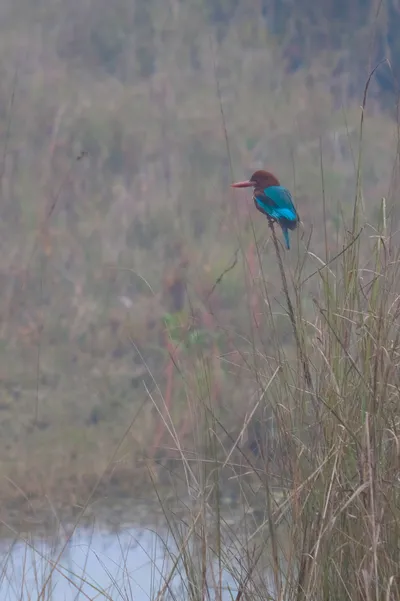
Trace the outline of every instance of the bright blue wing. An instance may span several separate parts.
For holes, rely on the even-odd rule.
[[[273,186],[260,190],[255,190],[254,197],[254,201],[258,209],[268,217],[276,221],[281,225],[287,249],[290,249],[289,234],[288,229],[292,230],[296,228],[299,218],[290,193],[287,189],[281,186]]]
[[[274,211],[278,216],[278,218],[284,218],[290,221],[298,221],[297,213],[293,203],[292,197],[289,191],[284,186],[272,186],[264,189],[264,195],[270,200]]]
[[[298,217],[290,192],[285,188],[281,186],[272,186],[262,190],[256,190],[254,199],[256,205],[259,210],[272,218],[276,220],[284,219],[297,224]]]

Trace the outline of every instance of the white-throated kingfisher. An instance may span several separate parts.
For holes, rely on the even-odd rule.
[[[290,193],[285,187],[281,186],[279,180],[270,172],[263,170],[258,170],[251,176],[249,180],[233,183],[232,187],[236,188],[253,187],[253,198],[256,208],[268,218],[272,222],[277,222],[282,229],[287,249],[290,249],[289,230],[294,230],[297,226],[300,220]]]

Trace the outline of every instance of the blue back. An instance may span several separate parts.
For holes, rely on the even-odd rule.
[[[298,218],[296,210],[294,206],[290,192],[284,186],[271,186],[264,189],[260,195],[259,191],[255,191],[254,199],[257,207],[268,215],[273,219],[279,222],[282,219],[297,223]]]

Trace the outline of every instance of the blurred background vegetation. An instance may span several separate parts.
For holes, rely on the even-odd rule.
[[[263,312],[267,311],[260,289],[255,240],[268,241],[267,222],[260,220],[246,194],[232,193],[228,184],[266,165],[292,190],[304,225],[285,261],[293,270],[311,234],[310,251],[319,256],[325,253],[324,230],[328,231],[329,253],[340,252],[339,219],[351,220],[362,93],[370,70],[385,57],[372,82],[365,132],[363,196],[366,220],[375,218],[383,195],[388,198],[392,226],[397,227],[399,212],[393,202],[397,178],[397,77],[400,72],[400,11],[397,0],[382,2],[363,0],[260,0],[253,2],[219,0],[4,0],[0,6],[0,176],[1,180],[0,339],[1,362],[0,421],[1,468],[6,479],[1,494],[11,504],[51,493],[54,501],[67,502],[90,490],[137,408],[142,410],[107,481],[118,488],[130,487],[147,477],[146,459],[158,460],[168,454],[168,439],[160,417],[167,405],[183,440],[191,434],[191,418],[186,405],[187,388],[173,366],[179,360],[194,366],[196,395],[207,386],[228,431],[243,423],[247,400],[259,384],[253,374],[243,375],[244,356],[254,351],[254,331],[266,355],[272,335],[289,347],[293,342],[289,323],[277,315],[275,333],[263,326]],[[280,307],[280,281],[272,247],[268,243],[262,261],[271,296]],[[207,376],[196,373],[198,352],[210,362]],[[238,248],[238,263],[209,294],[218,276],[231,265]],[[325,182],[326,219],[323,213],[321,171]],[[223,108],[229,147],[227,151],[220,101]],[[304,312],[312,311],[311,299],[304,299]],[[319,266],[311,261],[310,273]]]

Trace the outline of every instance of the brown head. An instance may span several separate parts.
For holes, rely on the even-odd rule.
[[[279,186],[280,184],[279,180],[271,173],[267,171],[263,170],[258,170],[252,174],[249,180],[237,182],[230,185],[235,188],[253,187],[257,189],[263,189],[267,188],[271,186]]]

